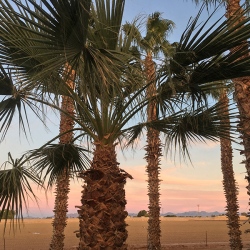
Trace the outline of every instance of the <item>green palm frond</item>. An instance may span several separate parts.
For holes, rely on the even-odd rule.
[[[13,64],[30,72],[32,70],[33,77],[37,76],[41,81],[41,68],[43,73],[44,79],[50,78],[51,72],[55,71],[60,75],[66,62],[70,63],[73,68],[77,68],[84,49],[85,41],[86,43],[89,16],[90,0],[64,1],[59,0],[51,1],[41,0],[41,6],[34,1],[29,0],[24,2],[12,0],[14,1],[1,1],[0,15],[1,25],[0,29],[1,33],[0,38],[3,49],[9,48],[5,54],[8,62]],[[15,4],[18,9],[14,9]]]
[[[140,30],[140,25],[136,24],[138,23],[138,19],[135,19],[135,20],[130,23],[131,22],[127,22],[122,26],[122,30],[126,36],[127,37],[131,37],[132,41],[134,45],[133,47],[137,48],[138,51],[138,46],[137,46],[142,39],[142,36]]]
[[[6,71],[2,65],[0,65],[0,95],[12,95],[14,86],[13,87],[13,82],[11,78],[11,75],[7,72]]]
[[[44,115],[42,115],[42,110],[35,104],[34,100],[38,99],[32,95],[33,94],[28,91],[26,92],[25,86],[24,88],[18,89],[13,89],[12,92],[12,96],[8,97],[4,97],[0,103],[0,127],[1,141],[4,139],[13,120],[15,114],[17,113],[18,114],[19,122],[19,130],[24,132],[24,133],[27,139],[27,128],[30,133],[28,110],[31,110],[41,122],[45,125]]]
[[[170,53],[173,49],[167,40],[167,36],[172,32],[175,26],[174,22],[170,20],[161,18],[161,12],[155,12],[147,18],[147,29],[146,36],[142,37],[140,29],[140,25],[137,25],[138,20],[136,18],[132,23],[126,22],[123,26],[123,30],[128,36],[132,30],[133,34],[132,39],[135,46],[139,46],[141,51],[149,51],[157,56],[160,51],[167,55],[172,53]]]
[[[90,155],[89,157],[90,152],[82,147],[72,144],[50,144],[45,147],[27,152],[32,155],[30,159],[33,163],[33,168],[39,173],[43,176],[43,181],[48,181],[48,187],[50,188],[54,185],[56,181],[58,176],[63,173],[65,169],[72,178],[75,178],[78,173],[89,168],[90,164]]]
[[[96,0],[94,5],[92,3],[91,10],[91,24],[89,30],[88,40],[94,47],[99,48],[106,49],[115,50],[117,46],[120,32],[121,24],[124,10],[125,0],[109,0],[105,1],[101,0]]]
[[[249,38],[250,18],[245,18],[244,20],[240,21],[242,17],[248,11],[239,12],[234,16],[224,21],[222,17],[211,25],[207,27],[209,21],[212,17],[214,15],[215,11],[211,14],[209,18],[203,23],[199,25],[198,22],[203,9],[202,7],[197,16],[190,23],[185,31],[181,37],[180,41],[177,45],[175,54],[173,60],[173,72],[175,72],[175,64],[185,67],[192,64],[198,63],[203,60],[208,59],[221,54],[235,47],[240,45]]]
[[[111,11],[110,8],[110,1],[107,0],[105,5],[102,1],[97,2],[95,8],[92,5],[92,15],[96,16],[95,25],[97,27],[92,33],[90,27],[88,36],[87,35],[88,25],[88,15],[87,6],[89,1],[85,0],[77,1],[54,1],[50,2],[43,0],[41,6],[32,1],[28,1],[29,5],[16,1],[12,1],[18,6],[20,11],[16,11],[5,1],[1,3],[2,7],[0,10],[0,19],[2,23],[0,29],[0,38],[3,48],[2,54],[8,58],[5,63],[17,65],[20,69],[24,69],[36,80],[48,82],[48,79],[53,80],[52,76],[56,74],[60,76],[63,72],[63,67],[67,62],[74,69],[79,71],[84,68],[84,62],[93,63],[96,71],[100,70],[99,75],[103,76],[104,72],[107,76],[114,70],[108,70],[109,61],[118,55],[113,55],[106,49],[115,50],[119,36],[119,31],[124,5],[124,0],[112,1]],[[89,41],[86,47],[87,36]],[[99,65],[106,65],[106,67],[100,67]],[[91,34],[95,37],[91,40]],[[12,48],[16,50],[10,53]],[[114,73],[110,78],[114,79]],[[47,8],[45,12],[43,5]],[[100,40],[105,42],[100,44]],[[123,53],[120,58],[126,54]]]
[[[143,130],[148,127],[154,129],[163,133],[166,139],[165,142],[166,152],[174,148],[174,152],[179,152],[184,156],[189,155],[188,148],[190,143],[201,142],[206,142],[206,140],[217,141],[221,138],[224,138],[234,140],[236,134],[237,126],[232,123],[231,124],[227,122],[228,117],[224,113],[224,109],[226,104],[222,102],[219,102],[211,107],[201,107],[195,110],[191,109],[184,109],[180,110],[154,121],[139,124],[125,130],[124,131],[125,137],[130,145],[132,143],[143,134]],[[238,114],[236,111],[236,106],[231,106],[229,119],[234,119],[238,118]]]
[[[28,208],[28,200],[31,199],[38,204],[38,200],[36,195],[31,185],[32,183],[42,188],[42,183],[38,175],[34,169],[28,166],[24,166],[28,163],[23,155],[20,159],[13,159],[10,153],[8,153],[9,159],[2,166],[0,173],[0,210],[1,208],[0,217],[0,222],[3,218],[5,220],[5,225],[6,225],[8,214],[9,213],[15,212],[15,217],[18,223],[23,219],[23,210]],[[7,217],[3,217],[3,213]]]
[[[226,80],[250,75],[250,59],[244,56],[249,53],[248,46],[245,41],[249,39],[250,29],[250,17],[236,24],[247,10],[243,13],[239,13],[234,17],[227,21],[222,21],[223,17],[208,27],[208,22],[212,17],[214,13],[203,23],[198,25],[199,18],[204,7],[203,6],[195,19],[191,22],[181,37],[180,42],[176,43],[176,50],[172,58],[168,59],[159,71],[159,77],[161,84],[160,90],[163,97],[169,95],[169,86],[174,86],[173,88],[177,93],[187,94],[192,96],[193,100],[200,102],[206,102],[206,96],[205,91],[213,90],[214,87],[223,87],[222,81]],[[236,46],[241,46],[237,51],[231,53],[228,51]],[[232,25],[234,22],[236,25]]]
[[[107,92],[115,95],[124,93],[120,79],[125,74],[124,69],[124,65],[128,65],[132,60],[131,53],[129,56],[122,51],[115,51],[119,37],[119,31],[124,5],[124,0],[114,1],[98,1],[94,9],[92,5],[92,14],[96,18],[94,31],[89,27],[89,36],[86,31],[88,23],[86,20],[87,15],[87,0],[75,1],[61,1],[57,0],[50,2],[43,0],[41,6],[32,1],[27,1],[23,3],[19,1],[10,1],[19,7],[18,11],[12,7],[8,0],[0,3],[0,42],[2,50],[1,56],[5,59],[5,63],[14,70],[17,66],[19,76],[22,72],[22,82],[29,80],[33,86],[43,91],[49,91],[62,93],[55,90],[61,90],[64,85],[60,79],[63,74],[65,63],[69,63],[76,72],[76,79],[81,78],[81,83],[78,89],[84,94],[89,92],[89,83],[94,82],[96,78],[101,78],[107,85],[96,86],[95,95],[104,86],[108,87]],[[127,84],[129,78],[131,82],[133,77],[126,78]],[[106,42],[99,44],[98,40]],[[134,72],[134,70],[128,70],[128,72]],[[125,46],[129,47],[128,42]],[[90,38],[92,33],[93,39]],[[117,88],[114,92],[114,87]]]
[[[237,55],[229,53],[228,55],[213,58],[210,60],[201,62],[192,70],[190,72],[189,84],[194,86],[196,82],[200,84],[201,88],[204,83],[219,81],[224,80],[226,75],[228,79],[232,79],[238,77],[249,76],[249,67],[250,61],[247,57],[237,60],[235,59],[242,57],[246,54],[246,48],[242,48],[237,51]]]
[[[147,31],[146,35],[141,42],[143,45],[144,43],[145,49],[147,46],[149,50],[153,51],[153,53],[158,54],[162,49],[163,44],[167,42],[167,37],[173,30],[175,26],[174,22],[170,20],[166,19],[163,19],[160,12],[155,12],[149,16],[147,20]],[[166,47],[165,45],[165,49],[166,51]]]
[[[169,133],[166,133],[166,139],[167,153],[169,148],[177,152],[177,148],[179,153],[185,157],[185,155],[189,156],[188,146],[191,143],[201,142],[206,143],[207,140],[214,141],[219,141],[220,138],[224,138],[232,140],[235,140],[237,127],[235,122],[229,123],[227,119],[234,119],[234,121],[238,118],[238,114],[235,106],[233,106],[229,109],[230,113],[229,117],[224,113],[224,109],[226,104],[222,102],[218,102],[213,106],[209,108],[199,108],[196,110],[189,112],[182,113],[180,117],[173,117],[175,121],[172,125],[170,131],[168,127]],[[177,118],[179,120],[175,120]]]

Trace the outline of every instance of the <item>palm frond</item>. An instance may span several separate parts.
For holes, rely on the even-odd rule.
[[[229,117],[223,112],[226,104],[222,102],[219,102],[211,107],[200,107],[195,110],[191,109],[183,109],[179,111],[176,111],[171,114],[154,121],[141,123],[125,130],[124,133],[128,142],[128,145],[131,144],[143,134],[143,129],[152,128],[164,134],[165,140],[166,152],[170,151],[178,152],[185,157],[190,155],[188,149],[190,143],[201,142],[206,142],[206,140],[217,141],[221,138],[224,138],[236,141],[236,132],[237,128],[235,120],[238,118],[238,114],[235,105],[232,104],[231,108],[229,109],[230,113]],[[234,120],[234,122],[228,123],[226,119]]]
[[[0,65],[0,95],[12,95],[14,86],[13,87],[13,82],[11,78],[11,75],[7,72],[6,71],[2,65]]]
[[[19,121],[19,130],[24,132],[24,133],[27,139],[28,136],[27,131],[27,128],[30,133],[30,126],[28,114],[28,110],[31,110],[41,122],[45,125],[44,115],[43,117],[42,112],[42,110],[32,101],[37,99],[35,98],[37,97],[32,97],[32,92],[31,94],[28,90],[27,93],[25,88],[26,87],[18,89],[13,89],[12,92],[12,96],[3,98],[0,102],[0,127],[1,141],[4,139],[13,120],[15,113],[19,114],[18,115]]]
[[[185,157],[185,155],[189,156],[189,152],[188,147],[190,143],[202,142],[206,142],[208,140],[213,141],[217,141],[221,138],[230,139],[228,140],[236,141],[236,132],[237,128],[236,123],[236,119],[238,119],[238,114],[235,105],[232,104],[231,108],[229,110],[231,115],[227,116],[224,112],[224,109],[226,104],[222,102],[219,102],[209,108],[199,108],[194,111],[184,112],[173,116],[173,118],[171,117],[170,121],[173,119],[173,124],[171,124],[171,129],[167,128],[162,130],[163,132],[166,131],[166,149],[175,149],[174,151],[179,153]],[[227,119],[232,119],[230,124]],[[168,120],[170,118],[166,118],[162,121]]]
[[[192,96],[194,101],[207,103],[205,92],[215,87],[218,83],[226,80],[250,75],[250,61],[248,57],[244,56],[250,52],[246,42],[250,37],[250,18],[245,18],[242,22],[240,18],[249,10],[242,11],[244,13],[239,12],[233,17],[228,20],[223,21],[223,17],[212,24],[208,26],[208,22],[212,17],[214,13],[203,23],[198,25],[199,18],[204,7],[203,6],[194,20],[188,26],[181,37],[180,42],[176,43],[176,51],[172,58],[168,59],[159,71],[159,78],[161,82],[162,99],[169,94],[169,86],[173,86],[177,93],[187,94]],[[239,49],[231,53],[228,51],[234,47],[239,45]],[[220,83],[219,87],[223,87]]]
[[[96,0],[94,5],[92,3],[91,10],[91,24],[89,30],[88,40],[94,47],[99,48],[106,49],[115,50],[117,46],[120,32],[121,24],[124,10],[125,0],[114,0],[110,1]]]
[[[63,67],[67,61],[73,68],[77,68],[81,56],[83,51],[87,36],[88,25],[90,4],[91,0],[63,1],[57,0],[49,2],[45,0],[41,0],[41,6],[34,1],[30,0],[24,2],[12,0],[14,1],[1,1],[0,16],[1,23],[0,27],[1,33],[0,37],[1,43],[6,60],[22,69],[28,71],[32,71],[33,77],[37,76],[37,79],[41,80],[41,70],[45,79],[50,77],[51,72],[55,71],[59,75],[62,73]],[[17,5],[17,9],[13,7]]]
[[[16,220],[19,223],[23,218],[23,211],[25,207],[26,211],[28,208],[28,202],[30,198],[38,204],[38,199],[32,187],[32,183],[42,188],[42,183],[38,175],[34,169],[28,166],[24,166],[28,163],[23,155],[20,159],[13,159],[10,153],[8,153],[9,159],[2,165],[2,169],[0,171],[0,206],[1,210],[0,215],[0,222],[3,218],[5,221],[5,226],[6,226],[8,214],[14,211]]]
[[[89,154],[90,152],[82,147],[72,144],[50,144],[45,147],[40,148],[29,151],[28,154],[31,154],[30,160],[33,162],[33,168],[39,173],[43,176],[43,181],[47,180],[48,182],[47,188],[51,188],[55,184],[58,177],[66,169],[67,173],[74,179],[78,173],[89,168],[90,164],[90,158]]]
[[[215,12],[213,12],[205,22],[199,27],[198,22],[203,9],[202,7],[200,11],[196,17],[189,25],[182,35],[180,41],[177,45],[175,54],[173,59],[173,63],[172,68],[174,73],[176,64],[177,64],[184,68],[188,65],[194,64],[206,59],[211,58],[217,55],[222,54],[227,51],[237,46],[239,46],[249,38],[250,18],[245,18],[242,21],[241,19],[247,11],[247,9],[242,12],[237,12],[237,14],[227,20],[223,21],[223,17],[222,17],[207,28],[208,22],[212,17]]]
[[[147,22],[147,31],[146,35],[141,42],[143,44],[156,54],[158,54],[158,52],[162,50],[162,46],[167,40],[167,36],[172,32],[175,27],[175,23],[173,21],[166,19],[161,18],[162,13],[158,12],[154,12],[148,17]]]

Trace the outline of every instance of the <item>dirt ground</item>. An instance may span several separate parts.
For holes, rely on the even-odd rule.
[[[229,248],[226,222],[225,217],[212,217],[207,218],[162,218],[161,221],[162,236],[161,241],[162,245],[162,249],[185,250],[197,249],[198,250],[212,249],[217,250],[228,250]],[[51,219],[26,219],[20,233],[18,230],[14,236],[13,233],[6,233],[5,238],[0,239],[0,250],[45,250],[49,249],[49,245],[52,233]],[[128,240],[127,238],[128,249],[133,250],[146,249],[147,239],[147,218],[127,218]],[[69,219],[65,232],[66,236],[65,241],[65,250],[75,250],[78,244],[78,240],[73,232],[78,229],[78,219]],[[244,245],[244,249],[250,246],[250,235],[242,233],[242,238]],[[241,217],[242,231],[250,227],[248,223],[243,223],[248,219],[245,217]],[[0,235],[2,235],[3,227],[3,223],[0,223]]]

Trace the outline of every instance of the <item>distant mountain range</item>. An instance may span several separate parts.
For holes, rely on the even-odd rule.
[[[224,214],[216,211],[214,212],[198,211],[187,211],[189,212],[177,213],[168,212],[160,215],[163,216],[169,216],[186,217],[195,217],[199,216],[204,217],[218,216]],[[71,213],[67,214],[68,219],[69,218],[78,218],[78,213]],[[139,213],[129,213],[128,215],[132,217],[137,217],[137,214]],[[32,219],[37,217],[33,217],[29,216],[24,218],[28,218]],[[53,216],[49,216],[46,218],[50,218]]]
[[[199,211],[200,212],[196,211],[187,211],[189,212],[178,213],[174,213],[170,212],[162,214],[162,216],[173,215],[175,215],[179,217],[188,217],[192,216],[190,217],[198,216],[205,217],[218,216],[224,214],[217,211],[213,212]]]
[[[177,213],[168,212],[160,215],[163,216],[169,216],[167,215],[171,216],[184,217],[193,217],[198,216],[205,217],[218,216],[224,214],[217,211],[213,212],[199,211],[200,212],[196,211],[187,211],[189,212]],[[138,216],[137,215],[136,213],[129,213],[129,216],[134,217]]]

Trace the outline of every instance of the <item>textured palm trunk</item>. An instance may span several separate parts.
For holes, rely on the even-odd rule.
[[[79,238],[80,236],[79,250],[99,250],[103,249],[112,250],[118,250],[127,249],[125,242],[128,236],[125,219],[127,217],[127,213],[125,210],[126,203],[124,186],[125,186],[127,177],[132,178],[129,174],[119,168],[119,164],[116,157],[115,146],[103,145],[97,144],[94,153],[93,161],[89,170],[85,171],[80,175],[85,181],[82,193],[81,206],[78,206],[79,210],[78,211],[80,221],[80,225]]]
[[[145,148],[146,154],[145,158],[147,162],[146,170],[148,174],[148,185],[149,207],[148,232],[148,242],[147,246],[149,250],[157,249],[161,249],[161,244],[160,239],[161,235],[160,222],[160,195],[159,191],[160,183],[159,177],[160,167],[161,147],[161,142],[159,136],[159,132],[151,128],[149,128],[147,132],[147,144]],[[147,81],[152,83],[147,89],[147,96],[150,98],[156,94],[156,85],[155,68],[151,53],[148,54],[145,60],[145,69],[146,73]],[[150,101],[147,109],[148,121],[152,121],[157,119],[156,101]]]
[[[245,178],[248,182],[247,189],[247,194],[250,196],[250,82],[250,77],[242,77],[244,78],[235,79],[233,80],[235,88],[235,96],[240,115],[240,126],[241,130],[240,130],[242,142],[244,148],[241,152],[242,155],[245,155],[245,160],[241,163],[245,164],[247,174]],[[240,0],[227,0],[227,11],[226,16],[229,17],[234,16],[236,11],[238,11],[240,7]],[[246,43],[242,45],[248,47],[248,43],[246,40]],[[232,53],[239,48],[236,48],[230,52]],[[244,56],[249,57],[249,53]],[[248,202],[250,205],[250,197]],[[246,232],[250,232],[249,228]]]
[[[64,230],[67,224],[68,200],[69,189],[70,181],[70,176],[69,167],[66,165],[62,173],[57,179],[55,193],[55,203],[53,213],[54,211],[54,218],[52,223],[53,229],[52,239],[50,245],[50,250],[64,250],[64,239],[65,237]],[[67,113],[67,114],[61,112],[60,117],[60,135],[61,133],[59,144],[68,144],[72,142],[73,136],[73,132],[62,134],[66,132],[73,129],[74,125],[73,119],[67,115],[74,116],[74,102],[71,97],[66,96],[62,96],[61,109]],[[73,83],[74,71],[69,78],[67,76],[67,86],[74,90],[74,81]],[[66,70],[68,73],[71,67],[66,66]]]
[[[230,248],[233,250],[241,250],[243,246],[242,244],[241,235],[240,225],[239,210],[238,200],[237,196],[238,190],[234,175],[232,160],[233,160],[232,149],[231,141],[227,139],[222,138],[220,139],[221,149],[221,165],[223,177],[223,186],[227,205],[226,208],[227,223],[229,230]],[[229,115],[228,106],[229,101],[225,91],[221,95],[220,99],[223,103],[227,104],[224,110],[224,115]],[[223,121],[230,123],[229,118]]]

